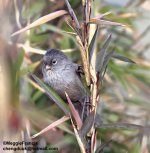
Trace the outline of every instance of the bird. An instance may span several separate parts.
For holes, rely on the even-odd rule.
[[[52,49],[48,49],[44,55],[43,60],[42,68],[43,78],[44,82],[49,85],[57,92],[60,97],[66,101],[67,99],[65,93],[66,92],[73,103],[79,102],[83,103],[83,100],[86,94],[86,91],[81,80],[82,73],[83,74],[84,74],[83,70],[81,66],[73,62],[61,51],[57,49],[53,48]]]

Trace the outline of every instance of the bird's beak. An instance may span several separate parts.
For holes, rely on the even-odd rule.
[[[51,66],[47,65],[46,64],[46,68],[45,66],[46,70],[51,70]]]

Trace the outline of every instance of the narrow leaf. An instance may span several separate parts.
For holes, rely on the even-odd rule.
[[[105,70],[110,60],[113,55],[114,51],[108,53],[107,54],[104,60],[103,65],[100,70],[100,71],[99,75],[102,76],[102,74]]]
[[[129,12],[127,13],[122,13],[117,16],[117,18],[128,18],[137,17],[139,15],[137,13],[133,13]]]
[[[40,54],[44,55],[46,51],[41,49],[33,48],[27,45],[21,44],[17,44],[17,47],[22,48],[26,51],[24,52],[29,52],[33,53]]]
[[[38,127],[36,128],[40,129],[40,131],[45,128],[44,127],[43,125],[47,126],[48,125],[49,125],[53,123],[57,120],[59,119],[48,112],[50,111],[40,110],[37,108],[31,106],[30,108],[26,109],[26,107],[22,108],[21,107],[21,112],[24,113],[29,120],[31,123],[32,121],[32,125]],[[59,124],[58,128],[63,131],[68,133],[69,134],[74,135],[73,130],[68,127],[68,123],[64,123],[60,125]],[[52,110],[53,108],[52,106],[51,108],[47,108],[48,110]]]
[[[104,25],[115,26],[123,26],[123,27],[126,25],[116,22],[114,22],[105,20],[97,19],[94,18],[90,20],[89,23],[92,24]]]
[[[68,8],[69,13],[72,19],[72,21],[73,19],[76,25],[76,27],[79,31],[80,28],[80,25],[76,16],[69,2],[67,1],[69,0],[65,0],[65,2]]]
[[[72,103],[72,102],[69,97],[67,93],[65,92],[67,100],[69,104],[70,109],[75,120],[78,128],[80,129],[82,126],[82,121],[79,115],[78,111],[77,111]]]
[[[75,126],[72,120],[71,118],[71,120],[72,126],[74,130],[75,135],[79,145],[80,149],[82,153],[87,153],[86,150],[86,149],[88,145],[86,141],[83,137],[79,135],[78,131]]]
[[[63,110],[66,115],[70,114],[69,113],[69,112],[68,108],[66,104],[60,97],[51,87],[46,85],[46,84],[33,74],[31,72],[30,74],[35,81],[40,85],[38,86],[41,86],[49,97]]]
[[[97,147],[96,153],[100,153],[104,151],[102,150],[109,145],[110,142],[111,144],[112,140],[111,139],[109,140],[102,145],[98,148]]]
[[[96,41],[99,34],[99,28],[97,25],[97,27],[94,34],[89,46],[89,61],[91,64],[92,55],[93,57],[94,50],[96,46],[96,42],[98,41]]]
[[[102,118],[100,114],[96,113],[94,123],[94,127],[100,127],[103,123],[103,122]]]
[[[83,137],[89,132],[93,125],[95,116],[95,114],[93,110],[87,117],[84,123],[83,124],[83,125],[80,131],[80,135],[84,136]]]
[[[98,126],[96,126],[97,128],[108,129],[139,129],[137,130],[148,132],[150,128],[149,126],[143,127],[145,126],[140,125],[125,123],[113,123],[111,124],[102,124]]]
[[[56,121],[51,124],[42,130],[38,133],[32,136],[32,138],[34,138],[42,134],[47,132],[60,124],[61,124],[69,119],[70,117],[67,116],[63,116],[63,117]]]
[[[106,40],[100,51],[98,52],[96,62],[97,68],[99,65],[99,69],[96,71],[98,71],[102,69],[106,54],[106,52],[111,40],[111,33]]]
[[[106,16],[112,13],[110,12],[105,12],[107,13],[97,15],[97,16],[92,19],[101,19]]]
[[[131,63],[135,63],[135,62],[128,58],[124,56],[120,55],[116,53],[114,53],[112,57],[120,60],[126,62]]]
[[[44,93],[46,93],[44,89],[40,86],[38,85],[40,84],[38,84],[34,81],[28,77],[26,78],[25,78],[30,84],[41,92]],[[29,71],[28,70],[28,72],[29,72]],[[31,71],[30,72],[31,74]]]
[[[18,34],[26,31],[32,28],[43,24],[54,19],[63,15],[67,13],[65,10],[61,10],[54,12],[44,16],[38,19],[24,28],[12,34],[11,36],[14,36]]]

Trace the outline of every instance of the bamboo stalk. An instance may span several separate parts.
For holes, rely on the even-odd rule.
[[[83,64],[83,66],[85,73],[85,77],[88,87],[90,84],[90,77],[89,64],[88,59],[85,48],[82,43],[80,38],[78,37],[80,36],[76,36],[77,41],[79,45],[81,56]]]

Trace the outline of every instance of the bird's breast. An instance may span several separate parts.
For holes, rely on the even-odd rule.
[[[79,101],[81,97],[83,97],[84,94],[85,96],[85,91],[80,80],[75,72],[68,70],[70,71],[63,71],[62,73],[58,72],[59,73],[55,72],[56,73],[51,72],[49,75],[49,77],[47,77],[47,81],[46,81],[62,98],[66,100],[65,92],[67,92],[72,101]]]

